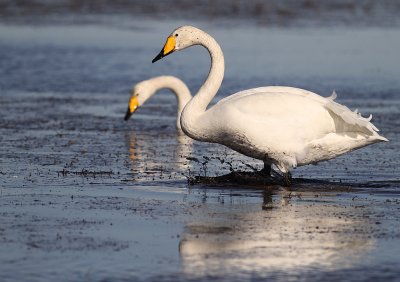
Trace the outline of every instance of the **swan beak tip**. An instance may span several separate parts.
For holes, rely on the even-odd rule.
[[[163,50],[152,60],[152,63],[154,63],[159,60],[163,58],[164,57]]]
[[[124,118],[125,122],[126,121],[132,116],[132,112],[130,111],[129,106],[126,113],[126,114]]]
[[[159,60],[175,51],[176,47],[176,42],[175,37],[171,35],[171,36],[168,37],[166,42],[163,48],[160,52],[152,61],[152,63],[153,63]]]

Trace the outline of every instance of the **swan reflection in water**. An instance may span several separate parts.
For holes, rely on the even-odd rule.
[[[364,234],[360,233],[354,234],[354,230],[365,230],[373,224],[363,217],[357,210],[347,203],[347,206],[334,196],[324,196],[315,198],[315,193],[303,194],[301,199],[294,194],[284,194],[277,197],[264,191],[264,202],[260,208],[260,204],[248,203],[239,195],[237,203],[209,203],[201,207],[196,211],[197,215],[192,221],[186,224],[179,248],[183,266],[183,271],[189,276],[197,276],[212,275],[219,276],[234,275],[240,273],[259,273],[263,274],[281,272],[286,274],[302,272],[312,268],[330,271],[350,267],[362,258],[365,253],[374,249],[374,241]],[[354,216],[358,213],[360,217]]]
[[[191,164],[186,158],[192,154],[192,146],[193,140],[179,132],[160,133],[137,131],[129,133],[129,156],[131,165],[131,169],[134,179],[138,181],[146,181],[160,179],[183,179],[191,168]]]

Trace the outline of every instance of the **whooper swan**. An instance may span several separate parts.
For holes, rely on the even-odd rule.
[[[213,37],[201,30],[190,26],[183,26],[173,31],[168,38],[161,52],[153,59],[153,63],[158,60],[176,51],[184,49],[194,45],[201,45],[207,49],[211,57],[211,67],[207,78],[197,93],[184,108],[181,117],[181,125],[183,132],[193,139],[201,141],[222,144],[234,150],[247,156],[262,160],[264,164],[263,172],[270,175],[272,163],[282,172],[286,186],[290,184],[291,178],[290,169],[300,166],[331,159],[347,152],[375,143],[388,140],[377,133],[378,129],[370,122],[371,118],[363,118],[357,111],[353,112],[346,107],[335,102],[336,94],[326,98],[305,90],[297,88],[277,86],[264,87],[245,90],[234,94],[220,101],[208,110],[207,107],[219,89],[224,76],[224,58],[222,50]]]
[[[177,78],[172,76],[158,76],[138,83],[134,86],[132,90],[132,94],[130,98],[127,112],[125,116],[125,120],[128,120],[138,107],[142,105],[159,90],[165,88],[169,89],[176,95],[177,99],[177,117],[176,126],[179,131],[181,129],[180,120],[181,113],[184,107],[187,103],[192,97],[188,88],[184,82]]]

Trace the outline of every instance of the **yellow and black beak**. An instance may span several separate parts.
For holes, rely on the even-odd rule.
[[[138,107],[139,103],[138,104],[138,99],[137,95],[130,97],[128,109],[125,116],[124,120],[127,121],[135,111]]]
[[[166,42],[163,48],[160,52],[152,61],[152,63],[153,63],[159,60],[175,51],[175,43],[176,45],[175,37],[172,35],[168,37]]]

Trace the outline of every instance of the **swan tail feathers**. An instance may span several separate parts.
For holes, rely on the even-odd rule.
[[[337,103],[333,100],[338,96],[334,90],[332,94],[328,99],[327,103],[325,105],[326,108],[337,116],[345,123],[343,127],[344,130],[359,131],[367,133],[369,135],[376,137],[376,139],[384,141],[389,141],[383,137],[378,134],[379,130],[375,125],[371,123],[372,115],[368,117],[363,117],[358,110],[352,111],[347,107],[343,105]]]
[[[385,142],[389,142],[390,141],[386,138],[380,135],[377,135],[376,138],[381,141]]]

